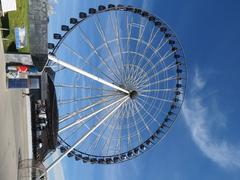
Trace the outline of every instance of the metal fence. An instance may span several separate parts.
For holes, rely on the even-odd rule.
[[[45,168],[43,164],[37,161],[30,159],[24,159],[26,160],[22,160],[19,162],[18,171],[18,180],[47,180],[46,168]],[[45,175],[41,177],[42,174],[46,174]]]

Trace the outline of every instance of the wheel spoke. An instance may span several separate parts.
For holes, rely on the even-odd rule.
[[[59,123],[61,123],[81,113],[82,112],[87,111],[87,110],[92,108],[100,104],[113,100],[111,96],[110,98],[108,98],[102,99],[94,103],[84,107],[78,110],[68,114],[64,116],[59,118]]]
[[[116,70],[117,70],[119,74],[118,76],[118,80],[119,78],[122,83],[121,74],[122,74],[117,64],[117,62],[114,56],[113,57],[113,53],[110,47],[109,46],[106,36],[103,29],[100,21],[98,15],[96,18],[97,20],[97,24],[96,21],[94,21],[96,25],[97,29],[103,40],[107,48],[108,52],[110,55]]]
[[[102,57],[98,52],[91,41],[87,36],[85,32],[82,30],[80,26],[78,26],[79,29],[85,42],[86,42],[96,55],[102,63],[106,66],[109,71],[110,72],[111,72],[116,79],[120,80],[116,74],[111,68],[105,61]]]
[[[107,109],[112,106],[125,99],[127,98],[125,97],[124,97],[120,99],[100,109],[80,119],[79,119],[72,123],[67,125],[67,126],[64,127],[60,129],[59,130],[58,132],[60,133],[68,129],[69,128],[70,128],[81,123],[85,123],[83,122],[91,118],[97,114],[105,110],[106,109]]]
[[[115,93],[116,94],[101,95],[94,96],[90,96],[82,98],[74,99],[76,98],[70,99],[58,100],[58,104],[61,105],[63,105],[76,102],[88,100],[101,98],[106,97],[113,97],[117,95],[121,95],[123,94],[119,94]]]
[[[107,78],[112,81],[112,82],[117,84],[118,83],[114,80],[112,79],[114,78],[108,77],[110,76],[105,74],[107,73],[105,73],[97,67],[94,65],[89,61],[88,61],[84,58],[77,52],[72,48],[65,43],[63,43],[63,46],[66,48],[75,56],[80,60],[81,60],[86,64],[90,66],[100,73],[102,74]]]

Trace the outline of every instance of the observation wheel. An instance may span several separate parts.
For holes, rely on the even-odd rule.
[[[59,113],[59,135],[60,151],[70,157],[92,163],[107,164],[117,163],[129,160],[142,154],[159,142],[167,133],[175,121],[183,102],[186,83],[186,68],[183,50],[175,34],[165,22],[152,14],[143,10],[129,6],[115,5],[110,4],[106,7],[100,6],[96,9],[90,8],[88,14],[83,12],[79,13],[79,18],[70,18],[70,25],[61,25],[62,32],[54,34],[55,43],[49,43],[49,64],[56,73],[54,82],[57,94]]]

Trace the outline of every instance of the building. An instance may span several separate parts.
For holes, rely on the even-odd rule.
[[[27,95],[30,97],[31,107],[32,134],[33,154],[35,160],[42,162],[45,158],[50,152],[54,151],[57,146],[58,128],[58,112],[56,92],[55,90],[54,83],[55,72],[49,67],[45,67],[40,73],[38,70],[29,59],[31,59],[31,56],[21,55],[11,55],[9,60],[14,60],[13,56],[19,57],[17,61],[13,62],[8,62],[6,65],[7,83],[7,87],[12,89],[23,88],[28,88],[30,93],[22,95]],[[29,63],[27,64],[22,64],[25,62],[20,59],[28,59]]]
[[[50,68],[45,68],[41,76],[39,77],[40,81],[40,89],[30,89],[31,110],[32,120],[32,135],[34,160],[35,159],[39,161],[43,161],[47,154],[55,150],[57,145],[58,129],[58,115],[57,100],[55,88],[53,83],[55,72]]]

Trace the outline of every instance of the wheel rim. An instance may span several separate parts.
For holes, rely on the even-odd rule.
[[[75,65],[130,91],[129,100],[112,116],[83,143],[72,152],[69,156],[75,155],[76,160],[83,159],[84,162],[99,163],[116,163],[128,160],[138,156],[152,147],[162,139],[175,121],[182,104],[184,97],[186,82],[186,68],[182,48],[174,33],[167,24],[160,19],[144,11],[135,12],[140,9],[125,7],[112,7],[88,16],[71,27],[61,38],[51,53],[60,58],[68,59],[70,63]],[[58,104],[60,115],[60,120],[86,107],[98,104],[68,119],[60,124],[60,129],[76,120],[105,107],[126,95],[123,93],[97,83],[82,76],[72,72],[53,63],[48,64],[56,71],[55,81],[58,97]],[[112,110],[117,104],[105,109],[83,124],[79,124],[59,134],[62,152],[68,148],[85,132]],[[75,77],[71,79],[64,77]]]

